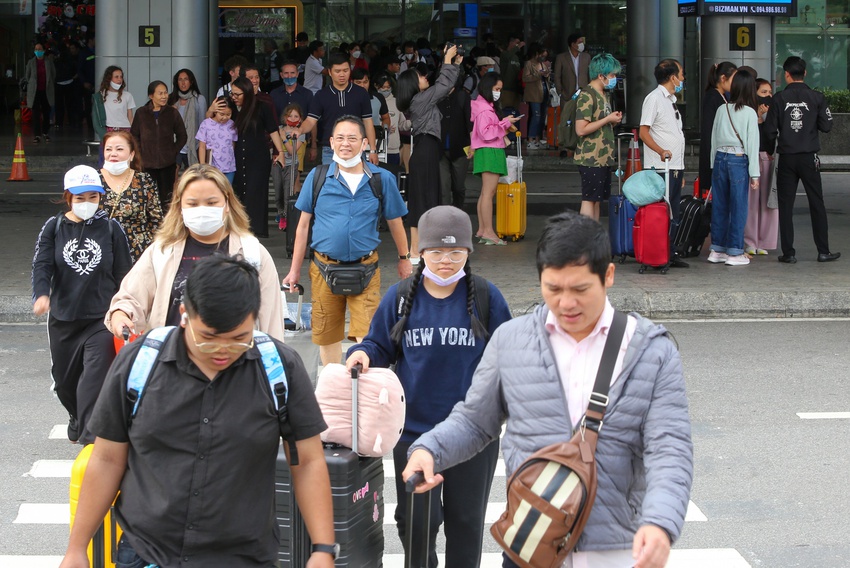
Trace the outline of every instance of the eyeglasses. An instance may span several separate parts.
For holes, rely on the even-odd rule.
[[[678,108],[675,103],[671,103],[675,114],[676,119],[678,120],[680,119],[680,115],[678,109]]]
[[[334,141],[339,144],[346,142],[350,144],[354,145],[360,142],[362,138],[358,136],[335,136]]]
[[[425,255],[428,260],[435,263],[441,262],[447,258],[453,263],[459,263],[464,261],[468,255],[467,250],[454,250],[447,252],[440,250],[429,250],[425,251]]]
[[[229,343],[229,344],[210,342],[198,343],[190,322],[187,321],[187,326],[189,329],[196,347],[201,353],[208,354],[212,354],[224,350],[233,354],[239,354],[243,353],[254,346],[254,342],[253,337],[250,343]]]
[[[244,93],[240,92],[231,91],[231,96],[232,98],[236,98],[243,97],[244,95]]]

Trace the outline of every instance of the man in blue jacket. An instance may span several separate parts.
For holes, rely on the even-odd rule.
[[[607,234],[597,222],[570,211],[549,219],[538,244],[537,263],[544,303],[531,314],[506,322],[495,331],[478,366],[464,402],[458,404],[447,419],[413,443],[403,478],[422,470],[426,480],[416,491],[426,491],[443,481],[438,472],[470,458],[500,434],[502,423],[507,422],[502,447],[508,477],[534,452],[550,444],[569,441],[586,411],[614,311],[607,297],[607,289],[614,284],[614,271]],[[693,479],[693,449],[681,359],[665,329],[638,315],[630,314],[610,385],[609,400],[597,446],[598,493],[591,514],[572,558],[573,566],[662,568],[667,562],[671,545],[681,534]],[[503,567],[515,566],[506,556]]]

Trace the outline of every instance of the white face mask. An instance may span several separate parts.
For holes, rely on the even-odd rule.
[[[466,274],[463,268],[462,268],[456,273],[448,278],[442,278],[436,274],[426,265],[423,270],[422,275],[430,280],[439,286],[448,286],[455,283],[464,278]]]
[[[357,166],[362,160],[361,154],[357,154],[351,158],[346,160],[334,153],[333,157],[333,161],[343,167],[347,168],[351,168]]]
[[[577,44],[577,49],[579,53],[583,52],[585,48],[585,44],[584,43],[581,43]]]
[[[76,202],[72,204],[72,213],[84,221],[93,217],[99,208],[99,203],[89,202]]]
[[[492,93],[493,101],[495,102],[499,100],[501,95],[501,91],[493,91]]]
[[[111,81],[110,82],[110,86],[112,89],[117,91],[121,89],[122,85],[123,84],[118,84]]]
[[[224,207],[197,206],[199,207],[186,208],[182,210],[183,221],[185,226],[194,233],[201,236],[210,236],[224,226]]]
[[[355,59],[360,57],[361,53],[361,51],[360,50],[356,50],[351,52],[351,56],[355,58]]]
[[[103,168],[112,175],[116,176],[120,175],[129,169],[129,160],[123,160],[125,161],[113,162],[104,162]]]

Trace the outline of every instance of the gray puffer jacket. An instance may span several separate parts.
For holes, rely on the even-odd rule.
[[[622,373],[609,391],[610,400],[597,446],[598,494],[578,550],[615,550],[630,549],[636,529],[645,524],[655,524],[667,532],[673,543],[680,536],[688,504],[693,475],[693,448],[681,360],[664,327],[633,313],[638,322],[625,356]],[[506,322],[496,330],[484,353],[464,402],[458,403],[448,418],[414,443],[409,451],[422,447],[433,454],[438,472],[471,458],[491,440],[499,437],[502,422],[507,422],[502,445],[508,476],[534,451],[572,437],[566,399],[545,326],[548,309],[540,305],[534,313]]]

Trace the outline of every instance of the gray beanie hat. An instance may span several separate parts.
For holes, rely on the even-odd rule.
[[[466,248],[471,252],[473,251],[472,236],[472,227],[470,218],[467,213],[456,207],[447,205],[434,207],[421,215],[418,226],[419,244],[419,252],[426,249],[448,247]]]

